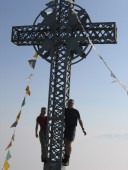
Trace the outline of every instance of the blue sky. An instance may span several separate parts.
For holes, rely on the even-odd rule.
[[[128,153],[128,148],[127,144],[128,140],[128,103],[127,105],[128,96],[125,90],[117,83],[112,83],[113,80],[109,71],[97,56],[93,49],[89,54],[86,59],[77,64],[72,66],[71,79],[71,92],[70,97],[75,99],[75,107],[79,110],[88,136],[84,137],[78,126],[78,128],[75,142],[73,144],[73,149],[71,163],[66,169],[71,170],[75,168],[81,170],[85,169],[92,170],[128,170],[128,165],[127,161]],[[11,32],[12,26],[25,25],[32,25],[37,15],[45,8],[45,4],[50,1],[34,0],[13,1],[1,0],[0,3],[0,19],[1,23],[0,34],[0,101],[0,155],[0,168],[2,168],[6,154],[5,149],[9,141],[13,131],[10,127],[19,111],[23,99],[25,94],[25,90],[27,83],[27,77],[31,74],[32,70],[28,64],[28,60],[33,58],[34,51],[33,47],[19,47],[11,43]],[[40,161],[40,145],[38,139],[34,137],[35,120],[39,113],[42,106],[47,106],[48,98],[48,89],[49,83],[50,65],[39,57],[34,70],[34,76],[30,83],[31,91],[31,96],[26,98],[26,104],[22,111],[22,114],[18,125],[16,129],[16,136],[15,141],[11,150],[12,156],[10,163],[12,170],[16,170],[29,169],[33,170],[38,169],[42,169],[42,165]],[[128,86],[128,56],[127,58],[128,50],[128,20],[128,9],[127,11],[128,2],[125,0],[120,1],[112,0],[105,1],[101,0],[96,1],[92,0],[87,1],[81,0],[75,2],[84,8],[91,18],[92,22],[116,22],[118,31],[117,34],[117,44],[103,45],[94,45],[118,79]],[[75,161],[79,159],[79,163]]]

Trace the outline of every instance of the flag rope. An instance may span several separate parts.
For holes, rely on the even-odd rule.
[[[122,88],[127,92],[127,96],[128,94],[128,88],[125,84],[120,81],[110,68],[104,59],[100,54],[92,42],[87,32],[81,22],[79,18],[79,17],[74,9],[72,9],[74,13],[75,14],[76,14],[77,19],[80,25],[83,30],[83,32],[86,32],[88,36],[87,37],[90,44],[94,50],[98,58],[99,57],[100,58],[106,67],[110,72],[112,78],[114,79],[113,82],[115,82],[119,83]],[[83,35],[84,37],[84,34]]]
[[[30,82],[33,76],[33,70],[30,75],[29,75],[27,79],[28,81],[27,85],[25,89],[26,93],[25,91],[25,95],[22,102],[19,113],[17,114],[16,119],[13,124],[12,124],[10,128],[14,128],[13,134],[12,135],[10,141],[5,150],[7,151],[7,152],[4,162],[3,166],[1,170],[8,170],[10,167],[10,165],[8,161],[9,161],[12,156],[10,152],[10,148],[11,148],[13,143],[15,139],[16,128],[18,124],[20,117],[21,117],[22,109],[25,105],[26,101],[26,97],[29,96],[30,96],[31,92],[30,87]],[[28,60],[29,66],[34,70],[36,63],[36,62],[38,55],[36,52],[33,56],[35,59]]]

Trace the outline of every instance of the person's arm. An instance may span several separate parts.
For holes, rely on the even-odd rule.
[[[81,118],[77,119],[79,120],[79,123],[84,134],[85,136],[87,134],[83,126],[83,122],[82,122]]]
[[[38,139],[38,123],[36,119],[36,124],[35,131],[35,135]]]

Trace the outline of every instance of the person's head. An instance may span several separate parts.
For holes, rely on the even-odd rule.
[[[46,108],[44,107],[41,108],[41,113],[40,114],[41,116],[45,116],[46,112]]]
[[[73,99],[69,99],[67,104],[68,108],[73,108],[74,102],[74,100]]]

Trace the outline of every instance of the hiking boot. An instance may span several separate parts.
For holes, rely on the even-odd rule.
[[[69,164],[69,158],[67,161],[63,162],[63,166],[68,166]]]
[[[62,162],[63,166],[68,166],[69,164],[69,155],[65,155],[64,159],[62,159]]]
[[[47,163],[47,158],[41,156],[41,160],[42,162]]]

